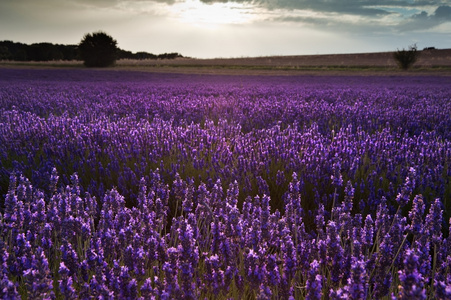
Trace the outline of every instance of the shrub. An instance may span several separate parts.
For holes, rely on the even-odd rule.
[[[114,65],[117,57],[118,48],[117,47],[117,42],[112,37],[107,34],[103,32],[96,32],[92,34],[86,34],[83,38],[78,47],[80,56],[84,62],[85,66],[90,67],[106,67]]]
[[[398,65],[401,69],[406,70],[408,69],[417,61],[419,54],[417,50],[417,46],[415,45],[411,45],[413,46],[409,46],[408,50],[403,49],[401,50],[398,49],[394,54],[394,58],[397,62]]]

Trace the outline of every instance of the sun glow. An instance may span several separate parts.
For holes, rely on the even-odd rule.
[[[221,3],[205,4],[197,0],[190,0],[188,1],[174,4],[169,8],[171,16],[179,22],[203,27],[210,26],[215,26],[227,24],[244,24],[249,23],[256,19],[256,15],[252,11],[252,6],[235,3]]]

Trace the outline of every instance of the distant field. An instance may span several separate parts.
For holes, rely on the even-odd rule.
[[[345,54],[311,55],[228,58],[202,59],[190,58],[180,58],[169,60],[119,60],[113,69],[127,70],[127,69],[156,72],[218,74],[250,74],[254,75],[275,74],[281,75],[300,74],[319,74],[338,75],[342,74],[363,75],[426,75],[430,74],[451,76],[451,49],[421,50],[419,59],[412,69],[407,72],[399,70],[393,57],[393,52]],[[84,67],[81,61],[66,62],[13,62],[1,61],[0,67],[22,66],[31,67]]]
[[[117,63],[126,65],[132,63],[137,63],[141,65],[182,65],[223,66],[250,66],[273,67],[329,67],[333,66],[350,67],[396,67],[396,63],[393,57],[393,52],[382,52],[378,53],[339,54],[321,55],[283,56],[253,57],[233,58],[199,59],[181,58],[173,60],[158,60],[134,61],[122,60]],[[420,51],[420,59],[414,66],[421,67],[442,67],[444,66],[451,67],[451,49],[446,49],[442,50],[432,50]]]

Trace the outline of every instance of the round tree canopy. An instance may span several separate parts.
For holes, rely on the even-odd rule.
[[[115,61],[116,61],[118,48],[117,47],[117,42],[112,37],[107,34],[103,32],[97,32],[90,34],[86,34],[83,38],[78,47],[80,56],[84,62],[85,66],[90,67],[106,67],[114,65]]]

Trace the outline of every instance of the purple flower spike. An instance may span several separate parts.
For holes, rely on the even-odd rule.
[[[53,195],[57,190],[57,185],[59,178],[56,168],[53,168],[51,173],[50,180],[49,189],[50,195]]]
[[[79,268],[79,262],[77,253],[73,248],[71,244],[72,243],[64,242],[62,246],[60,247],[61,253],[61,258],[65,265],[69,271],[69,274],[72,276],[76,274],[78,272]]]
[[[252,289],[257,290],[262,282],[264,277],[264,273],[261,265],[259,256],[251,249],[250,249],[248,253],[245,256],[244,261],[244,265],[246,277],[245,277],[248,283]]]
[[[3,216],[3,222],[4,230],[12,230],[13,228],[17,231],[18,227],[20,226],[19,221],[20,208],[17,197],[15,193],[15,189],[16,177],[11,175],[10,181],[10,185],[9,189],[4,201],[4,207],[5,205]]]
[[[325,222],[324,213],[325,213],[324,206],[323,204],[320,204],[318,208],[317,212],[315,216],[315,222],[318,238],[318,239],[323,240],[324,240],[324,236],[325,234],[324,230],[325,226]]]
[[[0,280],[0,298],[6,300],[11,300],[20,299],[20,295],[17,290],[16,284],[9,280],[8,276],[4,273],[3,274]]]
[[[442,281],[434,279],[434,285],[435,295],[435,299],[440,300],[444,300],[451,299],[451,278],[447,280],[448,282],[448,284],[446,284],[445,280],[442,280]]]
[[[337,155],[337,153],[334,158],[334,162],[332,167],[333,171],[333,173],[331,176],[333,186],[337,188],[341,187],[343,184],[343,180],[341,172],[341,157],[340,159]]]
[[[76,290],[73,287],[73,280],[71,276],[69,274],[70,272],[65,265],[64,262],[61,262],[60,267],[58,272],[60,276],[61,280],[58,280],[61,293],[64,297],[66,299],[72,299],[76,298],[77,294]]]
[[[179,257],[179,262],[178,266],[179,270],[181,286],[184,297],[188,299],[196,298],[196,288],[195,281],[192,279],[196,276],[195,271],[198,264],[199,256],[198,249],[196,245],[196,240],[194,237],[193,229],[186,219],[183,219],[178,230],[178,235],[180,242],[178,247]]]
[[[93,296],[91,297],[102,299],[114,299],[114,292],[108,289],[108,288],[102,281],[102,280],[98,281],[95,275],[94,275],[90,281],[89,286],[90,293],[89,297]]]
[[[308,276],[306,284],[306,295],[305,299],[308,300],[320,300],[322,297],[322,277],[319,273],[320,266],[317,260],[314,260],[310,265],[310,269],[308,272]]]
[[[220,265],[219,256],[216,254],[205,259],[205,264],[206,270],[205,275],[205,285],[204,290],[209,291],[214,295],[218,296],[224,286],[224,271],[220,269]]]
[[[265,267],[266,278],[266,282],[268,286],[272,287],[276,287],[279,286],[281,280],[281,276],[277,262],[278,258],[274,254],[270,254],[267,259],[267,263]]]
[[[271,300],[273,294],[270,288],[261,284],[259,293],[256,298],[256,300]]]
[[[348,284],[345,288],[347,291],[350,299],[359,299],[363,300],[367,299],[367,295],[368,291],[367,283],[368,277],[366,271],[366,263],[361,259],[357,259],[359,258],[353,256],[351,266],[351,276],[348,280]]]
[[[339,234],[337,230],[337,226],[335,222],[329,221],[327,225],[326,231],[327,257],[327,262],[330,268],[331,276],[331,280],[334,285],[338,285],[341,280],[343,276],[343,272],[342,268],[344,261],[343,259],[344,255],[344,251],[341,245],[340,240]]]
[[[390,266],[393,260],[394,252],[393,246],[391,243],[391,237],[387,234],[383,239],[383,240],[379,247],[380,247],[379,253],[377,253],[378,259],[375,266],[374,272],[375,272],[371,282],[374,283],[373,290],[373,297],[377,299],[385,296],[389,293],[389,289],[391,285],[392,279],[391,273],[387,270]],[[369,273],[374,271],[368,269],[367,272]]]
[[[152,280],[149,278],[147,278],[144,282],[140,289],[141,293],[141,297],[144,299],[151,299],[154,295],[154,291],[152,287]]]
[[[404,269],[399,271],[399,278],[401,282],[399,297],[401,300],[418,299],[426,299],[426,292],[424,288],[424,279],[418,271],[419,262],[418,257],[414,251],[410,249],[406,251],[404,261]]]
[[[410,230],[410,231],[413,235],[417,235],[421,233],[422,233],[423,225],[423,216],[425,208],[425,205],[423,201],[423,197],[420,195],[418,195],[414,197],[411,211],[409,213],[409,217],[411,221]]]
[[[425,218],[425,226],[424,224],[425,235],[429,237],[434,244],[439,245],[441,241],[442,237],[442,231],[441,233],[442,227],[443,215],[442,204],[439,199],[434,199],[436,200],[432,203],[429,211]]]
[[[416,170],[415,169],[411,167],[409,170],[408,176],[406,178],[403,186],[397,196],[396,199],[400,207],[404,207],[408,202],[413,191],[415,187]]]
[[[167,249],[168,259],[163,265],[162,268],[164,272],[165,276],[165,280],[164,289],[161,296],[162,299],[173,299],[177,298],[181,295],[181,291],[179,286],[177,277],[178,275],[178,250],[173,247]]]
[[[367,215],[367,216],[365,219],[365,223],[363,231],[363,243],[364,247],[368,249],[373,243],[374,229],[374,223],[372,219],[371,215]]]
[[[43,250],[41,248],[37,248],[35,253],[32,257],[31,267],[23,272],[23,276],[25,280],[26,285],[29,298],[34,299],[41,298],[46,299],[50,299],[55,297],[53,290],[53,282],[50,271],[47,259],[44,254]]]

